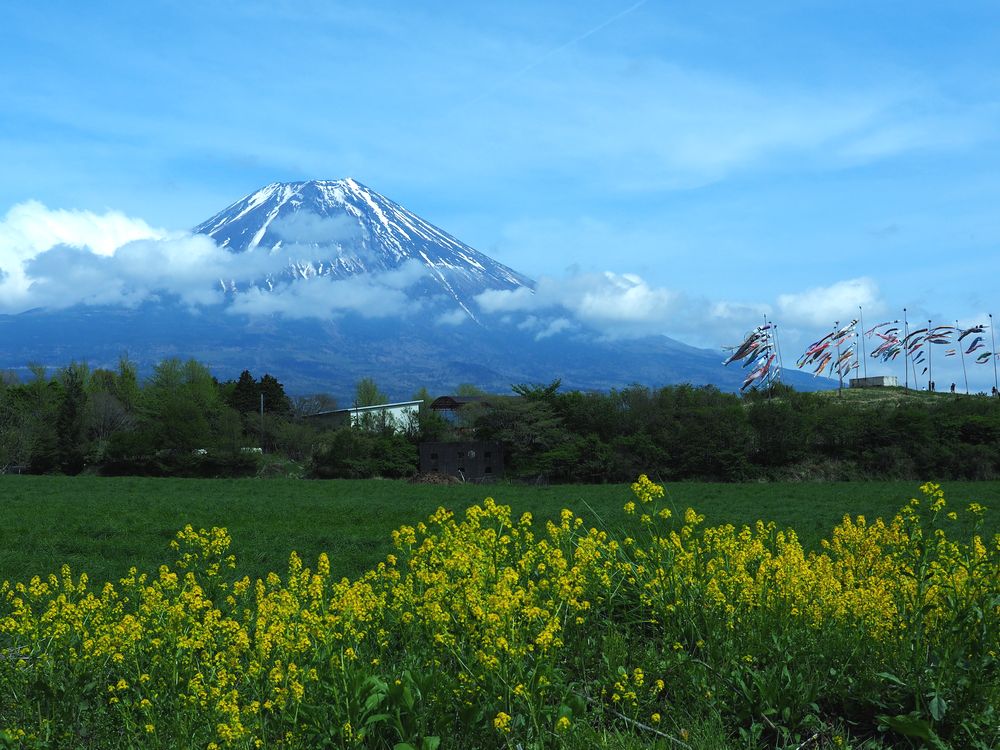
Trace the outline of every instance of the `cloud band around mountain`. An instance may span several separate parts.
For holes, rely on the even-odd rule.
[[[205,235],[164,231],[120,213],[54,210],[34,201],[14,206],[0,222],[0,313],[16,313],[40,307],[61,309],[78,305],[134,306],[163,297],[176,298],[189,307],[225,306],[227,314],[327,319],[348,313],[380,318],[425,314],[434,324],[452,326],[471,322],[467,312],[435,298],[411,293],[427,276],[427,268],[413,260],[396,269],[347,278],[315,277],[299,281],[285,276],[290,259],[286,252],[261,249],[234,254]],[[735,340],[767,314],[777,317],[784,327],[816,330],[853,315],[859,304],[874,315],[886,308],[875,280],[865,277],[838,281],[828,286],[779,295],[774,306],[761,301],[739,302],[713,300],[654,285],[635,273],[572,273],[562,278],[541,278],[534,289],[489,290],[476,295],[477,313],[495,317],[539,339],[584,332],[611,340],[663,334],[682,337],[707,347]],[[332,227],[304,220],[288,224],[288,237],[301,250]],[[334,226],[348,242],[349,226]],[[271,281],[266,285],[249,283],[263,278]],[[235,291],[230,280],[241,280]]]

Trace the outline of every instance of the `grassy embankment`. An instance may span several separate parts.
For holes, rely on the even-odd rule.
[[[79,477],[6,477],[0,477],[0,580],[24,580],[58,570],[63,563],[89,574],[92,581],[117,580],[133,566],[150,572],[173,559],[167,544],[186,523],[198,527],[227,526],[243,571],[254,577],[285,569],[290,551],[297,550],[305,561],[314,561],[320,552],[329,552],[333,575],[353,577],[377,563],[391,550],[390,533],[397,527],[424,519],[440,505],[458,512],[490,495],[517,513],[532,511],[537,522],[557,518],[562,507],[571,509],[591,524],[613,529],[623,522],[622,504],[631,496],[627,486],[414,485],[399,481],[206,480]],[[678,483],[667,485],[667,501],[681,511],[690,505],[706,516],[706,524],[732,523],[738,526],[762,519],[795,529],[807,550],[813,549],[846,514],[890,519],[908,499],[920,494],[914,482],[846,482],[745,484]],[[984,528],[990,534],[1000,530],[1000,482],[953,482],[943,485],[956,508],[974,500],[988,507]],[[965,536],[962,520],[956,524],[956,537]]]

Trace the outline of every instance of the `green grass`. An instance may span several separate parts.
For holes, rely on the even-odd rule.
[[[849,388],[846,379],[842,390],[817,391],[816,395],[825,399],[838,399],[843,402],[861,407],[872,407],[884,405],[927,403],[942,399],[971,398],[984,398],[984,395],[973,391],[969,394],[965,394],[964,383],[956,383],[956,393],[952,394],[949,389],[950,383],[941,383],[936,391],[930,392],[919,388],[926,388],[928,382],[924,381],[914,388],[912,383],[909,389],[902,387]]]
[[[624,521],[621,507],[630,495],[628,486],[415,485],[394,481],[215,480],[78,477],[0,477],[0,579],[24,580],[58,570],[66,562],[77,572],[87,571],[92,581],[117,580],[133,565],[148,572],[172,560],[168,545],[175,532],[189,522],[196,527],[228,526],[242,570],[255,577],[285,569],[290,550],[297,550],[310,565],[322,551],[329,552],[334,573],[353,577],[391,551],[390,532],[401,524],[418,522],[440,505],[458,512],[490,495],[519,513],[530,510],[538,521],[556,517],[564,506],[583,516],[589,524],[616,528]],[[890,518],[907,499],[920,495],[916,482],[847,482],[746,484],[676,483],[667,486],[668,498],[680,513],[689,505],[705,515],[707,524],[730,523],[739,525],[763,519],[796,529],[806,548],[813,548],[845,514]],[[944,485],[951,508],[963,509],[972,499],[989,507],[985,527],[990,534],[1000,530],[1000,482],[952,482]]]

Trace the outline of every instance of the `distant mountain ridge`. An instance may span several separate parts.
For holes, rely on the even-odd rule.
[[[324,391],[346,399],[359,379],[372,376],[392,398],[406,398],[422,386],[439,396],[466,382],[493,392],[507,392],[514,383],[562,381],[567,389],[606,390],[636,383],[652,386],[689,383],[737,391],[745,372],[722,366],[722,351],[699,349],[661,335],[613,342],[580,326],[541,338],[514,317],[484,314],[475,298],[489,289],[533,293],[534,283],[529,277],[505,266],[353,179],[338,180],[273,183],[244,197],[194,228],[233,254],[267,254],[270,274],[258,279],[250,269],[242,278],[219,279],[227,293],[217,303],[194,308],[164,293],[133,308],[79,305],[61,310],[38,309],[15,315],[0,315],[0,369],[26,370],[30,362],[56,367],[83,360],[95,367],[111,366],[126,352],[145,372],[167,357],[194,358],[207,364],[220,378],[235,378],[244,368],[277,376],[293,394]],[[411,307],[401,315],[374,316],[356,307],[338,308],[337,315],[248,311],[235,305],[241,300],[311,289],[318,295],[344,294],[344,285],[393,275],[408,274],[405,288],[386,289]],[[786,371],[786,381],[807,391],[830,387],[829,380]]]

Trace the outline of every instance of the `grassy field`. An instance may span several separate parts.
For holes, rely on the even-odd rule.
[[[556,517],[565,506],[594,524],[615,530],[623,522],[622,505],[631,496],[627,486],[414,485],[399,481],[210,480],[78,477],[0,477],[0,580],[24,580],[51,572],[68,562],[75,572],[87,571],[92,581],[117,580],[133,565],[148,572],[172,560],[167,543],[186,523],[198,527],[227,526],[242,569],[254,577],[285,569],[290,550],[297,550],[307,562],[328,551],[334,575],[354,577],[390,552],[390,532],[401,525],[424,519],[440,505],[458,512],[490,495],[519,513],[530,510],[538,521]],[[729,523],[739,525],[761,519],[796,529],[806,548],[813,548],[845,514],[890,518],[909,498],[919,495],[917,484],[909,482],[741,484],[678,483],[667,486],[667,498],[679,511],[691,505],[706,516],[706,524]],[[944,486],[952,506],[962,509],[973,499],[989,507],[985,525],[990,534],[1000,530],[1000,482],[953,482]]]

